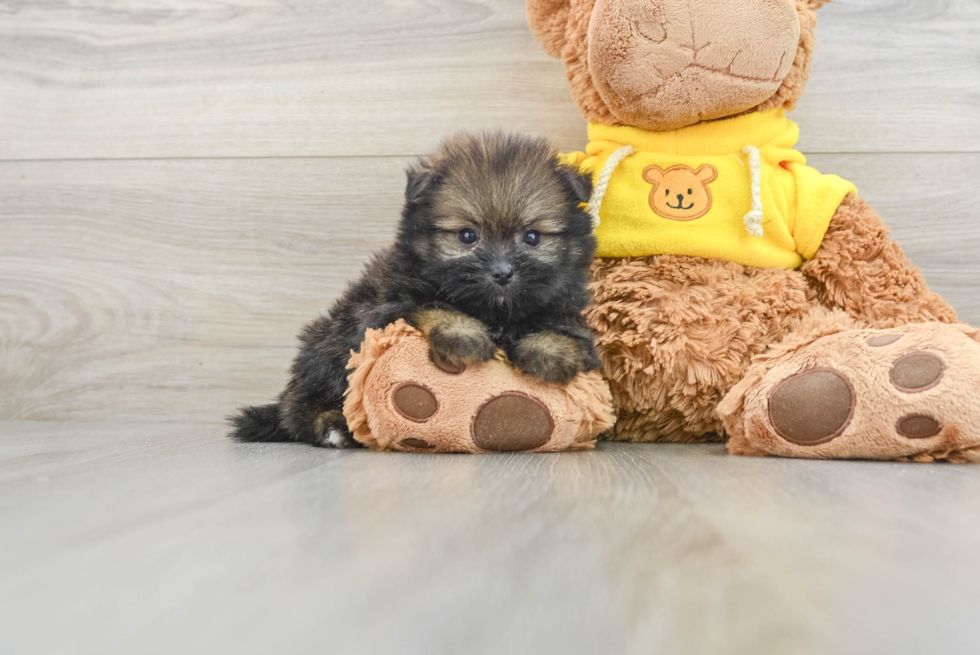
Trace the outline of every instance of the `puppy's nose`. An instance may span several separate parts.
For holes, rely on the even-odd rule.
[[[500,285],[503,286],[507,285],[512,279],[514,272],[512,265],[506,262],[495,262],[491,269],[491,275],[495,282]]]
[[[684,202],[684,195],[679,193],[677,197],[680,205],[683,206]]]

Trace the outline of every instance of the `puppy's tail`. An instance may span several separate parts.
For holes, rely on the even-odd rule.
[[[237,415],[227,417],[233,429],[228,435],[232,439],[243,442],[277,442],[294,440],[282,425],[279,406],[275,403],[270,405],[247,407],[241,409]]]

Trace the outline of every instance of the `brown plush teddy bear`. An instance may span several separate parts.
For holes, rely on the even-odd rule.
[[[795,147],[799,130],[784,114],[794,107],[810,74],[818,0],[527,0],[530,27],[549,54],[564,61],[573,96],[589,123],[587,152],[568,155],[570,161],[594,175],[595,190],[590,203],[599,247],[594,268],[594,301],[587,313],[618,411],[615,440],[689,442],[728,440],[731,453],[791,456],[968,461],[980,458],[980,402],[974,389],[980,378],[979,331],[957,323],[955,311],[928,287],[876,213],[846,180],[814,171]]]

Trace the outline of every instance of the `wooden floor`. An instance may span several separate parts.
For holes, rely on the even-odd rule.
[[[980,468],[734,459],[718,447],[608,445],[592,454],[534,456],[442,457],[335,452],[283,445],[243,446],[223,440],[221,418],[239,404],[267,401],[282,387],[300,326],[325,309],[371,252],[388,242],[399,210],[404,167],[454,130],[498,128],[548,135],[563,149],[582,149],[586,128],[567,92],[562,65],[545,57],[527,30],[522,0],[86,0],[0,0],[0,653],[442,652],[671,653],[976,653],[975,625],[980,609]],[[980,324],[980,2],[975,0],[836,0],[822,9],[813,77],[796,113],[812,165],[852,180],[884,217],[929,281],[971,323]]]
[[[975,653],[980,569],[980,475],[966,467],[729,458],[723,446],[604,444],[597,453],[549,455],[443,456],[334,451],[279,444],[230,444],[214,426],[9,423],[0,427],[0,514],[4,520],[0,556],[0,652],[7,653],[721,653],[756,655],[763,653]]]

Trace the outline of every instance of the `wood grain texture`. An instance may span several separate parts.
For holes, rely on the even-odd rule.
[[[430,150],[440,135],[453,130],[495,127],[548,134],[567,149],[583,147],[584,125],[568,95],[561,63],[548,59],[533,40],[526,25],[523,0],[361,0],[354,2],[311,0],[176,0],[70,3],[54,0],[5,0],[0,9],[0,159],[414,155]],[[980,152],[980,4],[972,0],[838,0],[822,9],[813,79],[796,115],[803,128],[803,148],[810,152]]]
[[[330,159],[0,163],[0,377],[0,417],[18,419],[219,421],[239,404],[268,402],[283,387],[300,327],[326,309],[372,253],[390,242],[400,208],[405,158],[350,158]],[[811,164],[852,179],[887,220],[935,289],[949,299],[967,322],[980,323],[980,302],[975,291],[980,274],[980,227],[974,208],[980,205],[980,155],[820,155]]]
[[[286,444],[232,444],[209,426],[95,426],[7,423],[0,426],[0,651],[12,653],[393,653],[745,653],[941,653],[955,655],[975,652],[974,620],[977,608],[980,480],[974,468],[728,458],[723,447],[604,444],[594,453],[550,455],[433,456],[321,450]]]
[[[604,444],[593,454],[442,457],[329,451],[291,445],[230,443],[218,422],[238,404],[269,401],[284,383],[298,329],[326,307],[371,254],[388,243],[400,208],[404,165],[454,130],[497,127],[549,135],[565,150],[584,146],[584,125],[567,93],[562,66],[543,55],[526,27],[522,0],[87,0],[0,0],[0,652],[5,653],[560,653],[971,653],[976,651],[980,479],[972,467],[732,459],[721,447]],[[980,4],[974,0],[836,0],[822,10],[813,78],[796,114],[812,166],[854,180],[938,291],[970,322],[980,325],[980,220]],[[65,420],[71,423],[25,423],[1,419]]]

